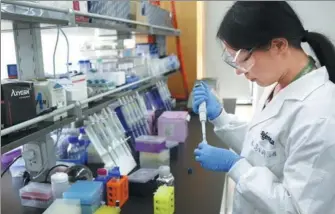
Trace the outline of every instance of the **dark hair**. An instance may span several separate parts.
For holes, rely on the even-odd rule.
[[[217,37],[221,40],[226,42],[235,49],[245,49],[250,50],[254,48],[263,48],[269,45],[272,39],[277,38],[283,38],[287,39],[290,46],[301,49],[301,42],[307,42],[313,50],[321,65],[327,68],[331,81],[335,83],[335,48],[331,41],[325,36],[319,33],[306,31],[303,26],[298,16],[289,4],[284,1],[238,1],[233,4],[224,17],[218,30]]]

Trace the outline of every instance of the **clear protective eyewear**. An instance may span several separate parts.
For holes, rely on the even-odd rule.
[[[241,49],[239,50],[233,55],[230,53],[229,52],[225,46],[222,56],[223,60],[229,65],[234,68],[239,70],[244,73],[247,73],[253,66],[255,62],[255,60],[252,54],[254,50],[254,48],[250,50]]]

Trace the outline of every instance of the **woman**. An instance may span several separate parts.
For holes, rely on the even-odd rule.
[[[207,102],[207,115],[215,127],[215,131],[222,141],[237,153],[228,150],[214,147],[202,141],[195,151],[195,158],[204,168],[215,171],[226,172],[236,183],[234,198],[233,214],[263,213],[290,214],[296,213],[307,214],[326,214],[335,213],[335,190],[334,186],[335,174],[335,84],[335,50],[333,44],[322,34],[305,30],[297,15],[287,2],[275,1],[253,2],[245,1],[234,3],[225,16],[219,28],[217,36],[222,42],[225,62],[234,67],[237,74],[244,74],[246,78],[264,87],[273,85],[260,101],[260,105],[251,123],[247,124],[238,120],[234,115],[227,114],[205,84],[201,87],[196,87],[193,91],[193,109],[197,114],[200,103]],[[317,68],[313,59],[304,52],[300,45],[306,41],[313,50],[322,67]]]

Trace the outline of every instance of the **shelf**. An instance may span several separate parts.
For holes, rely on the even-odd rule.
[[[68,9],[62,9],[25,1],[17,1],[1,0],[1,20],[19,21],[43,24],[48,24],[45,28],[49,29],[58,25],[65,27],[74,27],[97,28],[115,30],[122,32],[132,32],[142,34],[148,34],[174,36],[180,36],[180,30],[172,28],[153,25],[146,23],[125,19],[90,13],[85,13]],[[89,22],[85,23],[76,21],[75,16],[84,16],[93,20],[94,24]]]
[[[8,134],[10,135],[1,136],[1,155],[9,151],[25,144],[51,132],[73,122],[75,122],[77,118],[74,116],[69,116],[61,120],[53,122],[45,121],[38,122],[36,127],[23,131]],[[103,99],[97,102],[90,102],[89,107],[83,110],[83,116],[85,117],[94,113],[98,112],[112,103],[118,98],[132,92],[130,88],[134,84],[129,84],[113,90],[110,92],[116,91],[119,89],[123,89],[115,93],[112,93],[108,96],[103,97]],[[165,73],[159,76],[150,78],[145,81],[141,80],[134,83],[140,85],[135,91],[141,91],[149,88],[153,86],[159,80],[166,77],[171,74],[175,73],[176,70]]]
[[[54,122],[50,122],[44,121],[37,124],[37,127],[27,130],[1,137],[1,154],[3,154],[11,150],[23,145],[28,142],[38,139],[38,138],[47,134],[72,122],[77,118],[73,117],[68,117],[58,121]]]

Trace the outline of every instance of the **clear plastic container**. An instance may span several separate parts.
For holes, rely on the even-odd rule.
[[[24,206],[40,208],[44,209],[48,208],[51,204],[53,200],[51,185],[42,183],[30,182],[29,184],[20,189],[20,197],[22,206]]]
[[[58,199],[57,199],[48,207],[48,209],[42,214],[58,214],[62,213],[77,214],[81,214],[82,212],[79,200]]]
[[[96,61],[95,66],[98,73],[103,73],[103,60],[100,58],[99,57]]]
[[[82,156],[82,150],[81,150],[78,137],[74,136],[70,136],[68,139],[69,145],[67,149],[67,159],[76,160],[80,160]]]
[[[170,165],[170,150],[164,150],[159,153],[152,153],[144,152],[140,152],[140,164],[141,168],[150,168],[157,169],[161,166],[166,165]]]
[[[169,166],[160,166],[158,172],[159,170],[159,177],[157,178],[157,182],[158,186],[166,185],[169,186],[174,186],[174,177],[171,172]]]
[[[89,60],[79,60],[78,63],[79,68],[79,72],[81,72],[85,74],[89,73],[89,71],[91,68],[91,64]]]
[[[128,178],[130,182],[139,183],[147,183],[149,181],[154,179],[158,174],[158,170],[156,169],[145,168],[141,168],[130,175],[129,176]]]
[[[110,60],[105,60],[102,64],[102,70],[104,73],[108,72],[112,72],[118,70],[116,69],[117,67],[117,61],[112,59],[108,59]]]
[[[90,140],[87,134],[86,133],[85,129],[86,128],[82,127],[79,129],[80,135],[79,133],[78,139],[81,143],[80,144],[82,148],[80,149],[85,150],[88,145],[90,144]]]
[[[78,62],[79,72],[86,73],[84,74],[88,73],[86,71],[86,65],[85,60],[79,60]]]
[[[68,138],[69,140],[69,136],[78,136],[78,129],[74,128],[63,128],[61,133],[57,133],[59,132],[55,131],[54,137],[55,135],[54,140],[57,141],[57,149],[56,153],[57,159],[67,159],[67,150],[69,145]],[[60,135],[59,136],[59,137],[56,136]],[[58,142],[57,140],[58,138]]]

